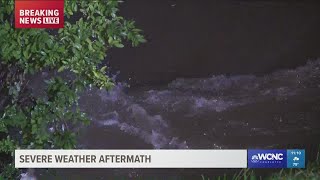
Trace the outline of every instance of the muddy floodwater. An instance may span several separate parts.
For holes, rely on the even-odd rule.
[[[120,83],[110,92],[92,89],[87,91],[81,97],[80,103],[83,110],[89,115],[92,120],[90,127],[82,130],[79,147],[87,149],[194,149],[255,148],[304,147],[320,143],[320,60],[310,61],[305,65],[292,69],[283,69],[262,76],[248,75],[236,75],[230,76],[220,75],[207,78],[183,78],[177,79],[166,85],[160,86],[147,86],[130,88]],[[187,177],[201,179],[201,173],[212,175],[227,172],[222,170],[144,169],[65,169],[56,171],[56,177],[43,172],[39,172],[39,178],[50,179],[109,179],[113,177],[158,177],[166,179],[170,177]]]

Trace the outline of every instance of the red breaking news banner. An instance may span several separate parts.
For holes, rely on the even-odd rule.
[[[64,26],[64,0],[15,0],[15,28],[63,28]]]

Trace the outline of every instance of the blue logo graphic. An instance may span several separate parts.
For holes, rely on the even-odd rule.
[[[305,150],[297,149],[289,149],[291,150],[287,150],[287,168],[305,168]]]
[[[248,167],[251,168],[286,168],[287,166],[287,151],[285,150],[255,150],[249,149],[248,152]]]

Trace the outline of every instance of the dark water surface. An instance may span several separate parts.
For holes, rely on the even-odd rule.
[[[310,145],[320,143],[319,123],[320,113],[320,60],[316,60],[295,69],[278,71],[262,76],[247,75],[229,76],[220,75],[208,78],[178,79],[162,87],[153,87],[127,88],[120,84],[110,92],[98,90],[89,90],[81,98],[82,109],[87,112],[92,119],[92,124],[88,129],[84,129],[80,140],[82,148],[101,149],[180,149],[263,148],[284,148],[289,146],[306,148]],[[105,169],[57,170],[58,176],[70,179],[108,179],[113,176],[132,177],[164,177],[164,179],[175,176],[180,177],[201,179],[201,173],[212,175],[235,171],[211,170],[181,170],[177,169],[165,170],[120,169],[116,170]]]
[[[269,73],[278,69],[287,68],[293,68],[303,65],[308,59],[320,57],[319,45],[320,39],[320,1],[285,0],[159,0],[127,0],[121,7],[121,14],[130,19],[134,19],[138,27],[144,30],[148,43],[144,44],[137,48],[113,49],[108,57],[111,68],[115,71],[120,70],[120,76],[121,80],[129,81],[131,85],[140,84],[151,84],[168,83],[179,77],[183,78],[206,77],[210,74],[248,74],[255,73],[260,74]]]

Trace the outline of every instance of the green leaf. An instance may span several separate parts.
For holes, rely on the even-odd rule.
[[[118,43],[113,44],[118,48],[123,48],[125,46],[122,44],[117,42]]]
[[[65,70],[65,66],[61,66],[58,70],[58,72],[63,72],[61,71]]]

